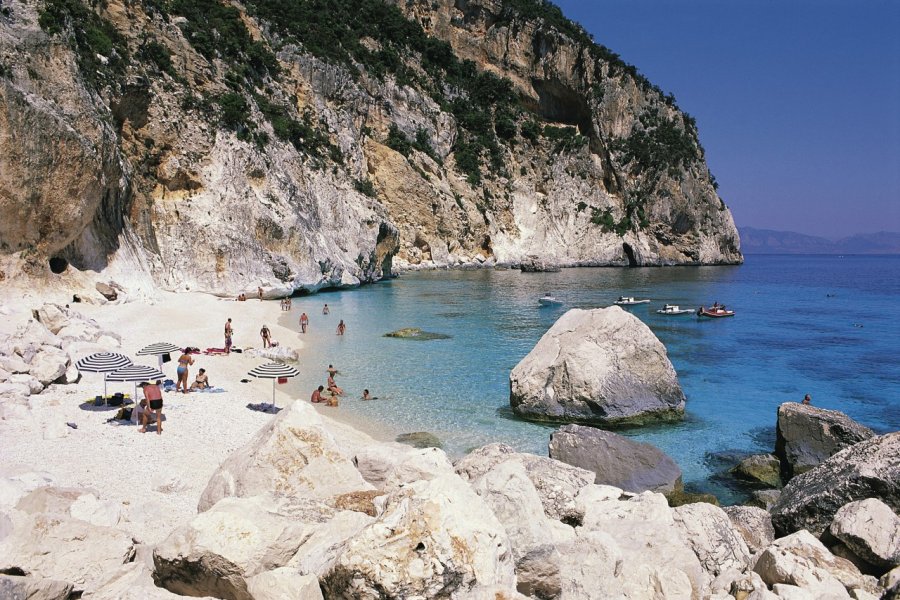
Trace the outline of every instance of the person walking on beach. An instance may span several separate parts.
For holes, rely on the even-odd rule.
[[[150,418],[150,411],[155,412],[157,428],[157,434],[161,436],[162,430],[162,412],[163,402],[160,381],[154,383],[144,382],[141,385],[145,399],[148,403],[148,410],[143,411],[141,419],[142,426],[140,432],[145,434]]]
[[[232,319],[228,318],[224,328],[225,342],[225,354],[230,354],[232,343],[233,330],[232,325]]]
[[[271,334],[267,326],[268,325],[263,325],[260,331],[261,336],[263,341],[263,348],[267,348],[271,346]]]
[[[326,315],[330,313],[330,310],[327,304],[328,303],[325,303],[322,312],[323,315]]]
[[[300,317],[299,322],[302,333],[306,334],[309,321],[307,314],[303,312]]]
[[[194,361],[191,355],[191,348],[186,348],[178,360],[177,374],[178,378],[175,391],[178,392],[180,387],[183,393],[188,393],[188,366],[194,364]]]
[[[337,335],[344,335],[346,328],[346,326],[343,320],[340,320],[340,321],[337,327]]]
[[[258,298],[261,302],[263,299],[263,289],[262,287],[258,287]]]

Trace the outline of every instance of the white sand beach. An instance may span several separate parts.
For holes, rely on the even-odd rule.
[[[40,472],[53,485],[93,489],[101,502],[113,502],[121,511],[122,527],[144,543],[155,543],[196,514],[197,501],[213,472],[233,450],[243,445],[273,416],[245,408],[248,403],[271,402],[272,381],[247,377],[248,370],[266,361],[243,352],[224,356],[197,355],[189,373],[191,382],[199,367],[205,368],[212,383],[227,390],[222,393],[165,393],[163,433],[158,436],[153,425],[142,435],[132,423],[108,420],[118,409],[85,407],[84,402],[102,390],[102,374],[85,373],[78,384],[56,386],[29,398],[33,419],[0,421],[0,478]],[[224,323],[230,316],[233,320],[235,347],[260,348],[259,330],[265,322],[280,343],[306,354],[297,332],[278,325],[279,303],[254,299],[242,302],[197,293],[159,293],[155,300],[102,305],[72,304],[72,308],[122,336],[122,348],[107,348],[130,356],[136,363],[156,366],[155,356],[135,356],[140,347],[162,341],[205,348],[222,346]],[[3,305],[2,332],[9,333],[29,318],[30,312],[49,300],[64,304],[65,298],[26,293],[12,294]],[[330,426],[350,453],[354,444],[363,443],[369,437],[352,427],[335,421]],[[133,383],[109,383],[109,390],[132,393]],[[282,406],[294,400],[281,390],[276,386],[276,404]],[[340,417],[341,408],[316,407],[328,418]],[[162,368],[168,377],[174,379],[175,357]],[[77,430],[65,425],[74,422]],[[74,352],[73,361],[82,357]]]

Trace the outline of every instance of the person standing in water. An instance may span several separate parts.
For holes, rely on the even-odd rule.
[[[325,303],[322,312],[323,315],[326,315],[330,313],[330,310],[327,303]]]
[[[232,343],[233,330],[232,325],[232,319],[228,318],[224,328],[225,342],[225,354],[230,354]]]
[[[300,317],[299,321],[301,332],[305,334],[307,331],[309,320],[307,314],[303,312]]]
[[[337,327],[337,335],[344,335],[346,328],[346,326],[343,320],[341,319]]]

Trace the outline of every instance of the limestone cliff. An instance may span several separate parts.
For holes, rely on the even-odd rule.
[[[6,276],[53,277],[48,264],[100,271],[122,282],[144,280],[167,289],[234,293],[263,286],[270,295],[378,280],[396,266],[515,263],[532,254],[564,265],[705,264],[741,262],[738,235],[705,164],[694,121],[677,109],[674,101],[548,5],[532,0],[304,0],[257,0],[243,4],[207,0],[3,1],[0,10],[0,245]]]

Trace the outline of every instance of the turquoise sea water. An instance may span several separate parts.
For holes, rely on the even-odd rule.
[[[566,269],[559,273],[524,274],[510,270],[417,272],[361,289],[294,298],[293,310],[285,315],[295,330],[302,310],[310,315],[311,331],[301,338],[316,351],[303,354],[318,359],[300,364],[304,375],[291,383],[296,396],[307,399],[316,385],[325,383],[325,367],[332,362],[340,371],[337,381],[347,392],[340,409],[389,433],[428,431],[437,435],[452,458],[486,443],[502,441],[524,451],[545,455],[550,433],[556,428],[514,419],[508,407],[508,373],[566,309],[606,307],[621,294],[652,298],[653,303],[630,308],[665,344],[688,400],[686,419],[681,423],[619,432],[662,448],[680,464],[688,488],[715,493],[726,502],[739,500],[742,494],[717,475],[726,465],[721,453],[772,451],[777,405],[811,394],[815,406],[839,410],[880,432],[900,428],[900,257],[772,256],[752,255],[741,267],[617,268]],[[692,308],[717,301],[737,310],[736,318],[702,322],[694,316],[661,316],[654,311],[666,302]],[[453,336],[445,340],[420,341],[386,338],[382,334],[406,326]],[[562,307],[538,308],[537,298],[549,290],[566,303]],[[369,388],[379,400],[359,402],[363,388]],[[345,337],[334,335],[340,318],[348,325]],[[331,315],[320,314],[324,302],[331,307]]]

